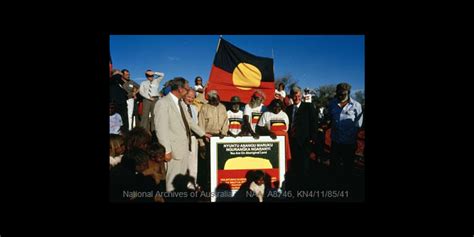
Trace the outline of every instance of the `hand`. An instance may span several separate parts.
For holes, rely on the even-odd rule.
[[[160,72],[155,72],[152,74],[159,76],[160,77],[164,76],[164,73]]]
[[[272,132],[270,132],[270,136],[274,141],[277,137],[276,134]]]
[[[170,161],[172,158],[171,151],[170,153],[166,153],[164,159],[166,162]]]
[[[259,139],[259,135],[255,133],[253,134],[252,135],[254,139]]]
[[[211,139],[212,135],[208,133],[207,133],[202,137],[207,141],[205,142],[210,142],[210,137]]]

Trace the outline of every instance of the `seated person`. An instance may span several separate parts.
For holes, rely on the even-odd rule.
[[[147,152],[138,148],[134,148],[126,152],[123,157],[121,163],[111,169],[110,174],[110,196],[112,201],[127,202],[153,202],[156,191],[156,186],[152,178],[142,174],[142,172],[149,168],[148,164],[149,156]]]

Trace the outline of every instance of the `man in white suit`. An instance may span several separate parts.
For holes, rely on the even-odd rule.
[[[191,139],[191,145],[192,143],[191,151],[189,159],[189,175],[193,178],[194,178],[195,183],[191,184],[191,182],[188,186],[188,188],[193,189],[195,189],[197,184],[198,160],[198,145],[197,140],[195,134],[192,134]],[[195,96],[197,92],[192,89],[191,88],[185,96],[184,96],[183,100],[187,106],[186,111],[191,117],[194,124],[198,125],[198,116],[197,107],[193,104],[194,102]]]
[[[171,83],[171,92],[156,103],[154,110],[155,118],[154,120],[158,141],[166,148],[165,159],[168,163],[168,167],[166,177],[166,191],[169,192],[175,190],[172,184],[175,177],[179,174],[185,175],[189,167],[189,160],[191,149],[191,130],[200,137],[210,138],[211,134],[206,134],[201,128],[194,123],[187,112],[187,108],[182,100],[190,88],[188,81],[181,77],[176,77]]]

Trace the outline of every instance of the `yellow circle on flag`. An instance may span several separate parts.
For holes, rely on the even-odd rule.
[[[244,90],[250,90],[258,86],[259,88],[262,77],[260,70],[256,67],[250,64],[246,63],[239,63],[237,67],[234,70],[232,76],[233,84],[238,88]]]

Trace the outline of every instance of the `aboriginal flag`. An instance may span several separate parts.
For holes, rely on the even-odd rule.
[[[284,120],[273,120],[270,122],[271,126],[271,131],[286,131],[287,129],[286,124]]]
[[[243,103],[249,103],[253,93],[258,89],[265,93],[266,99],[263,104],[268,105],[273,98],[275,89],[274,82],[273,59],[269,58],[255,56],[243,50],[238,48],[227,41],[221,38],[217,52],[215,56],[208,83],[206,89],[206,93],[211,90],[217,90],[221,101],[230,102],[231,96],[239,96]]]

